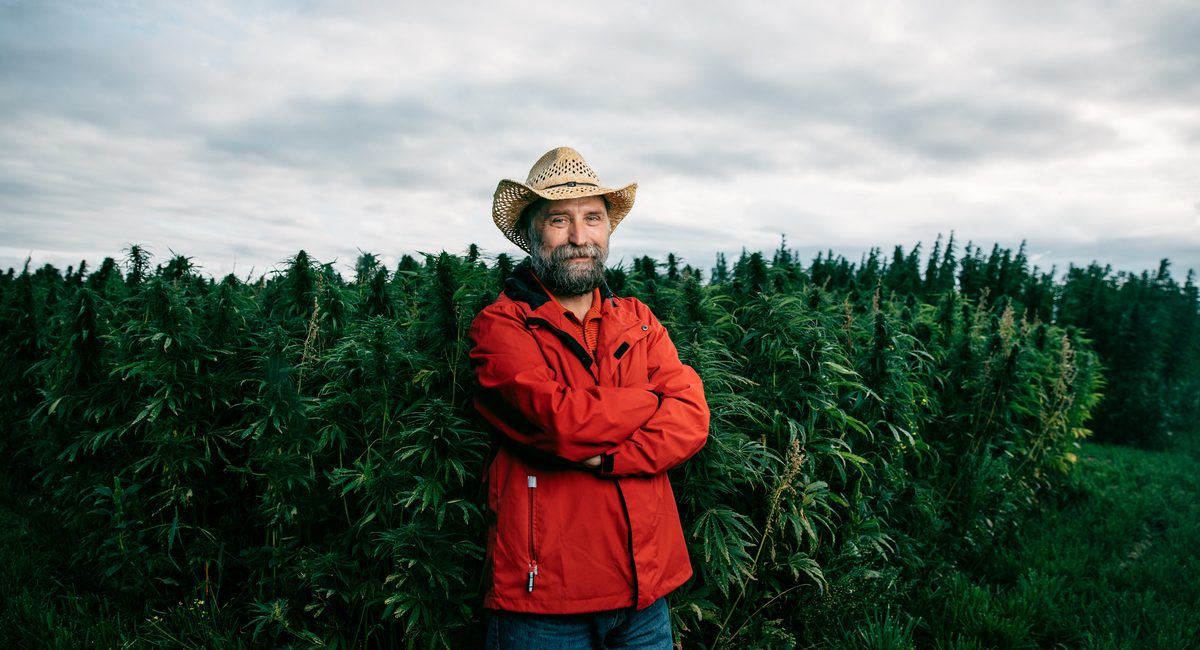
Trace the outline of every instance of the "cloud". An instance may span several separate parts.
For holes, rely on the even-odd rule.
[[[0,8],[0,219],[6,235],[0,265],[18,265],[26,253],[56,261],[118,250],[132,241],[191,255],[210,272],[268,267],[304,248],[321,259],[351,262],[361,248],[390,259],[411,251],[463,250],[474,241],[491,253],[517,252],[488,222],[490,195],[500,177],[521,179],[542,151],[563,144],[579,147],[607,183],[641,182],[637,209],[614,239],[614,256],[681,254],[696,265],[709,264],[716,251],[774,250],[781,234],[802,251],[910,245],[953,230],[982,242],[1042,241],[1047,257],[1101,250],[1117,264],[1143,264],[1157,245],[1199,267],[1192,151],[1199,140],[1200,51],[1192,46],[1200,21],[1186,6],[1165,0],[1093,2],[971,4],[943,1],[868,6],[787,4],[764,13],[733,5],[617,2],[602,6],[551,5],[532,12],[512,1],[467,7],[454,3],[147,3],[113,0],[100,4],[8,2]]]

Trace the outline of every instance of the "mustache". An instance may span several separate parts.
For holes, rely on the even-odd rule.
[[[556,262],[562,262],[572,258],[585,257],[593,259],[599,258],[603,252],[597,244],[586,244],[582,246],[578,246],[568,243],[555,248],[550,254],[551,261]]]

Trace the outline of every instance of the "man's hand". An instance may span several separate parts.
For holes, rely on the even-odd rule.
[[[601,465],[601,455],[597,455],[587,458],[579,463],[584,467],[590,469],[598,469]]]

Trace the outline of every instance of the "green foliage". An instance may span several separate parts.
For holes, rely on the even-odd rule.
[[[1197,563],[1193,549],[1200,539],[1200,509],[1194,496],[1200,488],[1196,470],[1200,457],[1194,444],[1175,454],[1087,444],[1082,451],[1081,465],[1052,500],[1018,518],[1019,535],[1014,546],[994,549],[985,560],[971,567],[948,567],[914,590],[911,608],[923,617],[915,635],[920,647],[1020,647],[1189,648],[1200,642],[1200,616],[1195,607],[1200,589],[1192,578]]]
[[[1188,430],[1200,412],[1200,344],[1195,333],[1200,322],[1194,272],[1190,272],[1182,288],[1169,275],[1169,262],[1165,259],[1156,273],[1112,273],[1111,269],[1093,264],[1086,268],[1069,268],[1060,306],[1061,320],[1085,329],[1106,368],[1107,390],[1093,426],[1100,439],[1134,443],[1153,448],[1169,447],[1173,437]]]
[[[506,255],[487,266],[478,253],[405,256],[391,273],[369,252],[358,257],[352,283],[302,251],[258,282],[205,279],[183,255],[152,268],[150,252],[131,245],[124,274],[110,258],[93,274],[45,267],[1,276],[0,445],[9,474],[31,481],[29,508],[55,514],[61,535],[77,541],[63,559],[63,572],[96,589],[128,622],[96,634],[173,647],[465,647],[479,644],[484,561],[482,476],[492,440],[472,410],[467,331],[474,314],[494,297],[514,265]],[[939,620],[957,620],[961,638],[934,641],[942,647],[1072,640],[1069,629],[1054,622],[1053,597],[1069,587],[1051,571],[1018,575],[1020,599],[999,607],[995,590],[976,586],[967,572],[991,565],[999,550],[1023,533],[1027,515],[1068,482],[1104,381],[1138,376],[1167,382],[1154,403],[1164,440],[1196,407],[1196,292],[1192,278],[1180,289],[1167,274],[1111,277],[1106,270],[1072,271],[1062,287],[998,246],[988,258],[969,244],[959,262],[953,238],[935,244],[922,277],[919,250],[869,253],[858,265],[824,254],[806,271],[784,239],[772,256],[745,253],[731,265],[719,257],[710,282],[672,255],[663,264],[645,256],[607,274],[611,287],[647,302],[668,327],[681,355],[704,379],[713,422],[705,449],[671,474],[697,576],[672,596],[672,616],[684,647],[915,647],[926,623],[901,607],[933,577],[939,578]],[[53,621],[33,621],[42,600],[23,590],[7,615],[54,645]],[[1123,388],[1106,397],[1108,423],[1126,422],[1152,390]],[[1114,319],[1128,359],[1102,352]]]

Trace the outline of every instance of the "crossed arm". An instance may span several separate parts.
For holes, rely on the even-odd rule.
[[[700,379],[694,370],[679,361],[677,352],[663,327],[654,319],[646,339],[648,367],[646,382],[627,386],[567,386],[556,376],[531,332],[517,318],[504,316],[473,324],[471,357],[480,388],[476,405],[482,415],[510,440],[598,471],[601,476],[635,476],[662,473],[687,459],[702,447],[707,437],[709,414]]]

